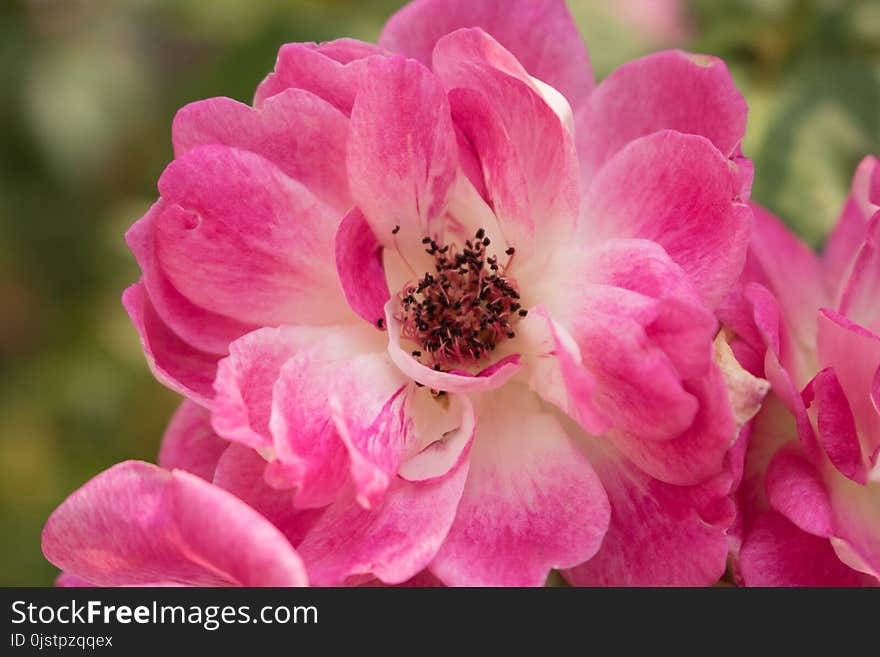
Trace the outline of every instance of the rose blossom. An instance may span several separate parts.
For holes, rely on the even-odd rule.
[[[275,69],[257,89],[253,108],[222,97],[194,103],[180,110],[173,125],[174,159],[159,179],[159,200],[126,236],[144,275],[123,297],[156,377],[188,397],[165,438],[160,465],[195,472],[247,503],[288,537],[316,585],[406,581],[426,569],[447,585],[541,585],[554,567],[576,584],[709,584],[723,573],[734,476],[727,454],[738,428],[763,394],[762,382],[742,371],[718,342],[714,310],[740,275],[751,231],[752,215],[745,203],[752,170],[739,151],[747,110],[724,65],[714,58],[669,51],[629,63],[594,89],[588,56],[564,3],[551,0],[419,0],[392,17],[377,46],[350,40],[282,46]],[[46,529],[45,550],[51,561],[73,574],[93,579],[115,550],[84,530],[72,536],[56,529],[71,522],[98,529],[74,501],[89,494],[93,507],[114,506],[115,498],[99,486],[109,473],[89,483],[58,510]],[[86,572],[70,556],[91,540],[104,547]]]
[[[880,374],[880,162],[870,156],[857,169],[849,198],[821,257],[815,255],[766,210],[755,207],[756,230],[741,288],[728,300],[721,314],[738,335],[733,346],[739,358],[750,370],[771,380],[773,391],[751,428],[743,485],[738,495],[741,518],[735,532],[738,577],[747,585],[877,585],[880,566]]]

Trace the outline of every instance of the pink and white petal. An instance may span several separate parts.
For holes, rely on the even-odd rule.
[[[568,236],[576,223],[579,205],[579,190],[577,160],[573,139],[565,123],[514,57],[489,35],[478,29],[462,29],[444,37],[438,42],[433,55],[433,67],[450,93],[454,119],[474,146],[482,165],[488,193],[507,240],[518,247],[528,247],[531,241],[538,238],[538,247],[552,245]],[[512,174],[504,173],[510,163],[519,169]],[[517,191],[515,185],[519,177],[526,186]]]
[[[443,36],[461,28],[482,28],[515,56],[530,74],[561,92],[574,108],[585,101],[593,87],[593,77],[588,53],[564,0],[416,0],[401,10],[388,21],[379,42],[382,47],[414,58],[429,65],[435,45]]]
[[[386,354],[363,354],[352,359],[337,370],[329,387],[329,409],[338,434],[348,451],[352,478],[356,489],[356,498],[359,504],[368,509],[376,505],[381,499],[397,472],[405,453],[405,427],[404,410],[406,398],[405,392],[408,381],[393,365]]]
[[[303,89],[288,89],[268,99],[257,109],[228,98],[213,98],[192,103],[179,110],[174,120],[172,131],[176,158],[199,146],[226,145],[257,153],[275,164],[284,174],[303,184],[319,199],[340,214],[345,212],[352,206],[345,169],[345,159],[348,124],[347,116],[323,99]]]
[[[168,206],[167,202],[160,198],[145,215],[132,225],[125,235],[126,242],[133,253],[142,271],[142,282],[159,317],[184,341],[201,351],[223,355],[227,355],[229,343],[258,327],[210,311],[195,304],[176,289],[162,269],[157,256],[156,239],[156,223]]]
[[[168,166],[159,181],[160,193],[169,205],[156,220],[157,257],[163,271],[178,290],[197,305],[243,322],[261,325],[298,324],[324,324],[348,320],[351,314],[343,299],[335,269],[334,240],[340,217],[337,213],[263,157],[250,152],[224,146],[202,146],[186,153]]]
[[[591,462],[600,478],[611,504],[611,520],[601,548],[592,559],[564,573],[568,581],[577,586],[707,586],[717,581],[724,572],[728,550],[727,528],[734,514],[726,513],[714,523],[715,507],[729,506],[730,478],[719,477],[697,486],[674,486],[654,479],[617,452],[594,439],[587,451]]]
[[[818,321],[818,352],[820,367],[832,367],[854,417],[863,456],[866,460],[873,458],[880,446],[880,416],[871,397],[871,392],[875,374],[880,364],[880,337],[829,309],[820,309]]]
[[[456,175],[458,147],[446,95],[438,79],[418,62],[396,57],[386,60],[371,60],[369,83],[361,88],[352,111],[347,161],[350,188],[355,203],[361,210],[380,241],[387,246],[398,244],[405,257],[414,257],[423,252],[422,238],[426,235],[439,236],[441,228],[438,223],[448,202]],[[386,120],[394,115],[394,122]]]
[[[830,497],[819,471],[800,452],[795,444],[789,444],[779,451],[770,463],[765,476],[765,485],[768,502],[772,508],[784,516],[801,530],[820,537],[826,538],[832,535],[834,523]]]
[[[588,184],[611,157],[631,141],[661,130],[671,130],[706,137],[727,158],[737,153],[745,133],[747,110],[746,101],[736,87],[724,62],[716,57],[671,50],[653,54],[624,64],[601,82],[576,116],[576,132],[582,179]]]
[[[745,288],[745,298],[752,307],[754,324],[761,339],[764,353],[763,364],[763,377],[768,380],[775,395],[788,409],[794,416],[799,437],[810,458],[817,458],[819,454],[819,445],[805,406],[805,402],[800,390],[809,381],[805,375],[813,365],[806,360],[781,324],[780,309],[775,297],[764,287],[758,284],[750,283]]]
[[[609,240],[586,253],[582,247],[560,250],[553,258],[559,269],[551,270],[544,275],[549,287],[540,291],[554,314],[563,323],[574,325],[593,303],[589,299],[595,295],[596,307],[603,313],[628,315],[636,319],[644,315],[646,334],[655,345],[664,351],[683,378],[692,378],[700,375],[706,368],[710,358],[708,345],[717,330],[717,321],[701,301],[695,287],[684,272],[657,243],[638,239]],[[574,277],[582,282],[596,284],[590,293],[585,293],[567,283]],[[620,299],[615,299],[613,289],[621,289]],[[642,296],[627,295],[626,291],[630,291]]]
[[[466,372],[453,372],[437,371],[422,364],[401,346],[401,324],[394,316],[396,309],[396,300],[392,299],[385,306],[385,318],[388,329],[388,353],[393,363],[407,376],[417,382],[434,390],[457,393],[469,393],[486,392],[501,387],[524,367],[518,354],[505,357],[476,375],[472,375]]]
[[[217,463],[223,453],[229,447],[229,443],[218,436],[211,427],[211,413],[193,402],[184,401],[173,416],[164,434],[158,457],[158,464],[166,470],[179,469],[199,476],[208,481],[212,481]]]
[[[143,283],[136,283],[124,291],[122,298],[123,304],[139,334],[142,347],[150,369],[161,383],[205,407],[210,407],[213,396],[213,381],[216,373],[219,356],[198,350],[182,340],[159,317],[151,303]]]
[[[608,526],[610,511],[607,497],[596,474],[567,431],[554,416],[543,411],[539,398],[525,387],[511,385],[479,401],[477,434],[471,452],[471,468],[452,528],[431,566],[431,571],[449,586],[484,586],[488,585],[542,586],[552,568],[568,568],[590,559],[598,550]]]
[[[359,88],[368,75],[368,58],[387,54],[382,49],[370,44],[349,39],[343,39],[315,45],[311,43],[292,43],[283,45],[279,51],[274,71],[259,86],[254,97],[254,107],[261,108],[268,99],[292,87],[309,91],[349,115]]]
[[[567,329],[579,349],[583,366],[595,379],[594,404],[618,429],[639,434],[648,439],[670,439],[683,432],[693,422],[697,401],[682,385],[684,379],[702,376],[711,363],[713,338],[718,324],[711,312],[705,308],[685,274],[656,243],[645,240],[612,240],[591,251],[573,248],[561,252],[555,259],[555,269],[548,272],[539,296],[545,298],[554,319]],[[557,272],[567,272],[579,285],[571,285]]]
[[[296,546],[301,542],[321,513],[322,509],[296,509],[293,504],[293,493],[289,490],[278,490],[268,485],[265,479],[266,470],[268,463],[258,452],[242,445],[231,445],[218,462],[213,479],[214,484],[236,496],[262,515],[281,531],[292,545]]]
[[[876,580],[845,565],[837,556],[828,539],[818,537],[803,531],[776,512],[770,511],[759,516],[752,529],[747,535],[740,554],[740,569],[745,586],[848,586],[876,586]]]
[[[584,239],[597,244],[616,237],[640,237],[658,242],[675,262],[686,271],[707,305],[713,308],[726,296],[741,273],[752,231],[752,211],[737,199],[738,175],[733,164],[704,137],[663,130],[631,142],[610,159],[592,181],[584,196],[581,229]]]
[[[862,448],[851,408],[846,395],[832,368],[826,368],[819,372],[803,391],[804,400],[816,420],[819,441],[827,457],[840,473],[856,482],[863,484],[867,482],[867,468],[862,456]]]
[[[534,254],[535,227],[534,216],[529,196],[529,186],[515,146],[510,139],[498,111],[485,95],[471,89],[456,88],[450,91],[449,98],[453,118],[457,128],[463,132],[476,151],[481,168],[481,176],[486,188],[486,199],[495,218],[489,223],[498,225],[504,243],[518,249],[526,257]],[[466,239],[472,235],[472,230]]]
[[[294,488],[294,504],[299,508],[314,508],[327,505],[336,498],[350,477],[350,461],[347,448],[338,432],[330,406],[331,392],[340,369],[360,354],[378,351],[380,342],[372,344],[374,330],[360,326],[349,330],[331,332],[311,347],[296,354],[284,364],[272,391],[272,409],[269,423],[276,457],[268,475],[274,487]]]
[[[736,439],[739,427],[734,417],[728,394],[727,382],[719,367],[713,363],[701,378],[684,381],[683,388],[697,400],[697,411],[692,424],[677,436],[664,440],[645,439],[643,431],[637,427],[629,431],[613,430],[607,435],[619,450],[645,472],[664,482],[681,486],[695,485],[722,471],[726,454]]]
[[[596,407],[594,397],[597,384],[592,374],[583,367],[580,351],[570,334],[560,325],[554,321],[544,306],[536,306],[530,310],[526,318],[519,323],[517,330],[521,340],[528,344],[529,374],[529,387],[543,399],[555,405],[587,431],[596,435],[604,434],[611,426],[611,421]]]
[[[411,387],[407,396],[405,412],[406,418],[406,452],[398,470],[398,476],[408,481],[433,481],[446,476],[455,470],[467,456],[475,434],[476,417],[473,405],[467,395],[451,393],[436,395],[423,387]]]
[[[233,495],[188,473],[176,470],[172,474],[171,499],[175,528],[183,542],[180,550],[194,561],[242,586],[304,586],[308,584],[308,578],[301,559],[282,533],[263,516]]]
[[[853,260],[864,242],[868,219],[880,209],[880,192],[876,191],[880,186],[880,160],[873,156],[867,156],[859,164],[854,175],[850,193],[836,225],[824,249],[823,258],[829,290],[838,290],[842,286]]]
[[[220,362],[214,384],[215,396],[212,411],[212,427],[223,438],[257,449],[269,447],[274,443],[269,426],[272,404],[273,388],[280,375],[282,366],[295,355],[305,350],[322,339],[331,328],[300,326],[284,326],[276,328],[268,327],[249,333],[230,345],[230,354]]]
[[[350,578],[371,575],[388,584],[402,583],[415,576],[428,566],[446,536],[453,521],[468,471],[468,463],[465,459],[449,476],[430,482],[410,482],[395,478],[379,505],[367,510],[356,502],[353,494],[329,506],[297,549],[307,565],[311,581],[316,585],[339,586]]]
[[[839,308],[841,314],[875,333],[880,334],[880,272],[880,211],[868,223],[865,241],[855,257],[849,277],[843,289]]]
[[[383,248],[366,219],[358,208],[353,208],[342,221],[337,232],[335,244],[336,267],[344,295],[351,309],[370,324],[378,326],[378,320],[384,319],[384,307],[390,298],[382,257]]]
[[[117,465],[97,476],[69,497],[50,517],[43,532],[43,552],[50,561],[69,573],[100,586],[129,585],[169,582],[197,585],[244,585],[259,586],[306,585],[307,579],[301,560],[284,536],[261,515],[230,494],[194,475],[181,471],[168,472],[150,464],[131,461]]]

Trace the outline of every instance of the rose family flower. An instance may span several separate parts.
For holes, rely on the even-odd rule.
[[[723,573],[736,474],[727,454],[747,407],[764,393],[763,383],[715,350],[715,310],[740,275],[753,224],[747,198],[752,169],[740,151],[747,109],[721,61],[669,51],[626,64],[595,89],[586,50],[563,2],[548,0],[491,1],[419,0],[391,18],[377,46],[346,39],[322,44],[287,44],[249,106],[222,97],[194,103],[180,110],[173,124],[174,159],[159,179],[159,200],[126,236],[144,275],[123,297],[157,378],[188,397],[165,438],[159,465],[198,474],[239,498],[285,535],[316,585],[407,581],[425,569],[448,585],[541,585],[554,567],[576,584],[709,584]],[[47,556],[61,568],[90,579],[72,559],[83,538],[54,531],[84,512],[68,500],[46,527]],[[99,497],[101,476],[76,495],[94,490],[93,506],[114,505],[112,496]]]
[[[738,335],[733,346],[743,364],[772,381],[773,392],[752,425],[743,483],[738,495],[741,519],[734,534],[739,578],[747,585],[877,585],[880,572],[880,467],[880,252],[880,162],[869,156],[858,166],[849,198],[821,257],[797,240],[769,211],[755,207],[756,231],[740,289],[724,304],[721,314]]]

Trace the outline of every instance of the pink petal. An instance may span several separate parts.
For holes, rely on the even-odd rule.
[[[620,451],[644,471],[660,481],[681,486],[695,485],[721,472],[728,451],[736,438],[738,428],[729,399],[727,384],[719,367],[714,362],[702,377],[684,382],[684,389],[697,400],[697,412],[692,424],[679,435],[665,440],[644,439],[645,431],[635,428],[628,431],[616,430],[609,433],[609,437]]]
[[[519,323],[518,332],[533,345],[529,367],[530,376],[529,385],[542,399],[554,404],[567,415],[578,422],[586,431],[598,435],[604,434],[611,426],[611,421],[595,407],[596,380],[590,372],[582,366],[580,351],[570,334],[560,325],[554,321],[545,307],[540,305],[531,309],[526,318]]]
[[[840,313],[857,323],[880,335],[880,263],[880,212],[868,224],[865,241],[855,257],[849,277],[844,287],[840,304]]]
[[[718,58],[675,50],[656,53],[627,63],[609,75],[597,88],[577,115],[577,142],[583,179],[588,183],[595,177],[604,163],[631,141],[661,130],[671,130],[706,137],[725,157],[731,157],[737,152],[745,133],[747,110],[746,102],[736,87],[724,62]]]
[[[519,247],[528,247],[536,237],[552,243],[554,237],[570,233],[577,218],[579,198],[576,156],[573,141],[566,127],[515,58],[490,36],[479,29],[463,29],[448,35],[438,42],[433,55],[433,67],[450,93],[454,120],[474,146],[482,165],[489,198],[501,223],[501,228],[508,242]]]
[[[561,0],[418,0],[404,7],[388,21],[379,42],[384,48],[413,57],[429,65],[435,44],[441,37],[460,28],[476,27],[485,30],[516,56],[530,74],[562,92],[574,108],[585,101],[593,86],[593,79],[588,53],[565,3]]]
[[[590,460],[600,478],[611,504],[611,521],[600,550],[592,559],[566,572],[566,579],[577,586],[707,586],[717,581],[724,572],[728,548],[726,529],[733,516],[730,512],[715,523],[710,515],[717,506],[732,506],[728,496],[731,478],[721,476],[697,486],[680,487],[667,484],[652,478],[621,455],[608,448],[603,450],[589,449]]]
[[[467,460],[447,477],[428,483],[413,483],[395,479],[380,504],[367,511],[352,498],[341,500],[328,508],[312,528],[298,549],[307,566],[313,584],[336,586],[343,584],[350,577],[371,575],[388,584],[398,584],[412,578],[430,563],[447,534],[452,523],[468,471]]]
[[[816,339],[816,326],[815,309],[830,302],[825,293],[819,261],[814,252],[797,238],[779,219],[757,204],[751,203],[755,221],[755,233],[749,249],[751,279],[767,287],[774,295],[779,303],[783,318],[792,334],[799,343],[812,349]]]
[[[880,192],[876,191],[880,186],[880,160],[873,156],[867,156],[859,164],[854,175],[849,196],[836,225],[825,247],[823,257],[829,288],[833,290],[841,286],[850,267],[865,238],[867,223],[871,216],[880,209]]]
[[[816,407],[819,440],[828,458],[843,475],[863,485],[867,480],[867,470],[862,457],[861,447],[852,411],[846,396],[832,368],[826,368],[818,373],[805,389],[803,395],[807,405]]]
[[[334,501],[349,478],[351,466],[347,447],[340,436],[330,406],[331,393],[342,368],[359,354],[371,352],[370,337],[375,332],[367,326],[354,329],[328,332],[311,347],[297,353],[285,363],[273,388],[270,425],[277,461],[272,466],[270,475],[275,486],[294,489],[294,502],[300,509],[324,506]],[[367,389],[362,394],[368,395],[372,392]]]
[[[90,587],[94,587],[94,584],[84,579],[68,573],[62,573],[55,579],[55,585],[59,587],[70,588]]]
[[[268,463],[257,452],[242,445],[231,445],[218,462],[212,483],[217,486],[233,494],[263,516],[282,532],[291,544],[295,546],[301,542],[322,512],[319,508],[302,510],[294,508],[292,492],[288,490],[277,490],[269,486],[264,478]]]
[[[816,537],[801,530],[777,513],[769,512],[759,517],[754,527],[747,537],[741,552],[740,565],[744,582],[748,586],[876,586],[875,579],[851,569],[840,561],[827,539]]]
[[[126,242],[133,253],[143,273],[142,280],[156,313],[168,327],[184,341],[198,350],[223,356],[227,354],[229,343],[257,327],[210,311],[196,305],[175,288],[163,270],[157,256],[156,239],[156,227],[160,217],[168,208],[167,202],[160,198],[142,218],[129,229],[125,236]]]
[[[303,89],[320,97],[346,114],[350,114],[355,97],[362,82],[368,75],[367,57],[383,55],[385,51],[371,44],[348,39],[342,39],[317,45],[309,43],[286,43],[279,51],[274,71],[259,86],[255,95],[254,106],[259,108],[271,97],[291,88]]]
[[[378,320],[384,318],[384,306],[390,297],[382,257],[382,246],[359,209],[354,208],[345,217],[339,227],[336,237],[336,266],[342,288],[350,307],[361,317],[371,324],[378,326]]]
[[[357,502],[366,508],[370,508],[379,502],[396,474],[404,455],[405,424],[404,415],[406,378],[389,362],[387,355],[363,354],[349,361],[336,372],[329,391],[329,404],[333,420],[339,435],[348,450],[352,477],[357,491]]]
[[[558,269],[548,269],[544,279],[550,287],[537,295],[545,300],[553,318],[566,328],[579,348],[583,366],[595,378],[594,404],[611,422],[622,430],[637,433],[647,439],[666,439],[680,434],[693,422],[697,400],[683,388],[683,380],[702,376],[711,363],[711,346],[717,324],[710,311],[703,306],[687,276],[656,243],[640,240],[612,240],[591,251],[572,249],[560,252],[553,261]],[[566,278],[580,281],[578,285],[567,283]]]
[[[388,352],[393,363],[407,376],[421,384],[435,390],[454,393],[477,392],[484,392],[501,387],[525,366],[516,354],[499,361],[476,376],[463,372],[453,372],[435,371],[416,360],[409,351],[402,348],[400,342],[401,324],[393,317],[396,310],[396,300],[392,299],[385,306],[385,318],[388,329]]]
[[[796,525],[801,530],[827,539],[833,532],[833,521],[831,501],[820,474],[811,463],[800,454],[795,447],[789,445],[777,453],[766,472],[765,484],[769,505]]]
[[[176,158],[200,146],[211,145],[227,145],[256,153],[269,160],[288,176],[301,183],[319,199],[339,213],[347,211],[351,205],[345,168],[345,148],[348,130],[347,116],[315,94],[299,89],[288,89],[266,100],[259,109],[255,109],[227,98],[214,98],[189,104],[177,112],[173,126],[173,139]]]
[[[196,476],[180,471],[168,472],[146,463],[130,461],[118,465],[97,476],[69,497],[50,517],[43,532],[43,552],[50,561],[71,574],[101,586],[132,585],[171,581],[194,585],[295,586],[307,584],[306,574],[300,559],[283,535],[264,518],[238,499]]]
[[[832,368],[852,413],[864,457],[872,457],[880,448],[880,414],[870,396],[876,371],[880,364],[880,336],[870,332],[828,309],[821,309],[818,319],[818,354],[820,366]]]
[[[471,454],[471,469],[454,523],[430,570],[449,586],[477,585],[541,586],[551,569],[571,567],[589,559],[598,550],[609,521],[608,501],[597,476],[562,425],[551,415],[543,412],[537,396],[520,386],[510,386],[489,396],[478,407],[479,423]]]
[[[209,481],[213,479],[217,463],[224,451],[229,447],[229,443],[221,438],[212,430],[210,421],[211,413],[191,401],[184,401],[175,413],[163,437],[157,463],[166,470],[179,469],[189,472]]]
[[[268,161],[255,154],[224,146],[203,146],[186,153],[168,166],[159,181],[160,192],[169,205],[156,221],[157,256],[163,270],[175,287],[196,305],[254,325],[276,325],[286,323],[325,324],[351,317],[342,297],[334,264],[334,240],[340,216]]]
[[[764,352],[763,375],[769,382],[775,395],[788,409],[794,415],[798,434],[810,458],[818,456],[819,446],[809,418],[807,414],[805,403],[799,388],[807,383],[802,374],[807,368],[798,363],[796,347],[781,324],[780,309],[777,301],[767,289],[757,284],[748,284],[745,289],[745,298],[752,308],[754,324],[758,331]]]
[[[214,383],[215,395],[212,418],[212,426],[217,433],[228,440],[235,441],[256,449],[271,446],[273,441],[269,426],[272,403],[273,388],[279,377],[282,366],[296,354],[305,350],[319,341],[326,332],[325,328],[284,326],[277,328],[263,328],[246,335],[230,345],[230,355],[219,363],[216,379]]]
[[[586,239],[596,243],[615,237],[639,237],[656,241],[664,247],[672,259],[686,271],[708,305],[713,308],[729,291],[741,272],[752,230],[752,214],[749,208],[736,200],[739,179],[734,167],[706,138],[669,131],[662,131],[630,142],[606,163],[591,184],[583,201],[582,231]]]
[[[439,235],[437,222],[446,206],[456,174],[458,147],[445,93],[438,79],[423,66],[414,61],[397,57],[387,60],[372,60],[369,83],[364,85],[358,95],[352,112],[350,137],[348,147],[348,174],[352,196],[381,242],[386,245],[399,244],[405,256],[422,253],[421,239],[426,235]]]
[[[158,380],[167,386],[203,406],[210,406],[213,395],[212,385],[217,367],[218,356],[200,351],[185,342],[179,337],[159,318],[148,297],[143,283],[138,283],[125,290],[122,297],[122,302],[138,332],[148,365]]]

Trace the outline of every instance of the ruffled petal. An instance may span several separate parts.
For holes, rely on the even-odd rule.
[[[227,98],[213,98],[192,103],[180,109],[175,117],[172,130],[175,156],[180,157],[190,150],[207,145],[226,145],[257,153],[273,163],[286,175],[301,183],[319,199],[340,214],[352,207],[345,168],[345,159],[348,122],[346,115],[323,99],[303,89],[288,89],[268,99],[257,109]]]
[[[194,475],[181,471],[168,472],[150,464],[130,461],[118,465],[97,476],[69,497],[50,517],[43,532],[43,552],[50,561],[67,572],[101,586],[135,585],[170,581],[193,585],[300,586],[307,584],[307,577],[301,560],[285,537],[261,515],[232,495]]]

